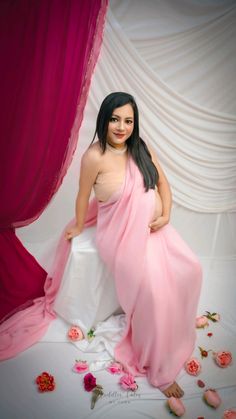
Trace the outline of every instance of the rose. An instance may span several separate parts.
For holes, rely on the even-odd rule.
[[[71,326],[71,327],[68,332],[68,337],[71,341],[75,341],[82,340],[84,337],[82,330],[77,326]]]
[[[56,385],[54,379],[54,377],[47,372],[44,372],[36,378],[36,383],[38,386],[38,390],[41,392],[52,391],[54,390]]]
[[[196,323],[195,323],[197,328],[206,328],[204,327],[209,326],[209,323],[207,317],[203,315],[204,316],[200,316],[196,318]]]
[[[103,392],[103,387],[99,384],[96,383],[96,378],[90,373],[89,373],[84,376],[84,387],[86,391],[91,392],[92,392],[91,407],[92,410],[94,408],[97,401],[104,393]]]
[[[211,389],[204,391],[204,396],[203,396],[208,405],[209,405],[214,408],[218,408],[220,406],[221,402],[221,400],[216,390]]]
[[[123,365],[118,362],[113,362],[107,367],[107,371],[108,371],[112,374],[120,374],[123,370]]]
[[[188,374],[196,376],[201,372],[201,365],[199,361],[195,358],[193,358],[191,359],[185,363],[185,369]]]
[[[201,347],[198,347],[200,351],[201,356],[202,360],[204,357],[208,357],[208,351],[207,351]]]
[[[73,367],[73,371],[78,373],[82,373],[87,371],[89,369],[89,365],[88,365],[87,361],[78,360],[80,361],[76,361],[75,365]]]
[[[85,390],[90,392],[91,391],[96,387],[96,378],[90,373],[89,373],[84,376],[84,386]]]
[[[124,389],[129,390],[129,389],[133,391],[137,390],[138,386],[134,379],[134,378],[130,373],[126,374],[121,377],[119,382]]]
[[[179,417],[185,414],[185,408],[181,400],[181,399],[171,396],[167,401],[167,403],[171,411],[172,412],[177,416]]]
[[[231,352],[227,351],[220,351],[216,353],[214,353],[214,357],[216,364],[222,368],[225,368],[229,366],[232,362],[232,356]]]
[[[236,419],[236,411],[234,410],[229,409],[229,410],[224,411],[223,416],[223,418],[221,419]]]

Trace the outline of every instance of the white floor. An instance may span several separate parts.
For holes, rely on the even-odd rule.
[[[123,391],[118,384],[119,376],[110,374],[105,369],[92,372],[103,387],[104,395],[97,403],[94,410],[90,410],[90,404],[91,394],[83,390],[83,375],[74,373],[72,368],[76,359],[84,359],[90,363],[98,357],[98,353],[89,353],[83,352],[70,342],[66,342],[65,336],[68,325],[64,323],[62,319],[56,319],[50,326],[48,332],[42,340],[15,358],[0,363],[0,419],[84,419],[91,418],[114,419],[132,419],[151,418],[162,419],[173,418],[166,406],[166,402],[162,393],[148,384],[145,378],[137,378],[138,389],[135,393]],[[183,401],[186,408],[185,419],[195,419],[202,417],[206,419],[220,419],[225,409],[236,408],[236,312],[235,308],[236,286],[235,274],[236,261],[232,259],[217,261],[202,260],[205,278],[199,308],[199,314],[204,314],[205,310],[218,312],[221,316],[221,321],[217,323],[210,323],[209,327],[203,330],[197,330],[197,340],[194,354],[202,363],[202,372],[197,378],[190,376],[183,370],[178,377],[178,381],[185,391]],[[234,360],[232,365],[226,369],[219,368],[214,362],[210,352],[208,358],[201,360],[198,346],[216,351],[221,350],[231,350]],[[198,377],[204,381],[207,388],[213,388],[217,389],[222,399],[222,405],[216,410],[206,405],[202,398],[203,390],[196,385]],[[47,371],[54,375],[56,382],[56,390],[51,393],[40,394],[37,390],[34,380],[42,371]],[[213,332],[212,338],[207,336],[207,332]]]

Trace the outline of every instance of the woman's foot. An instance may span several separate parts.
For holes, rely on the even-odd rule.
[[[179,385],[175,382],[174,383],[164,390],[162,391],[165,396],[169,398],[170,397],[172,396],[177,398],[181,398],[184,394],[184,392]]]

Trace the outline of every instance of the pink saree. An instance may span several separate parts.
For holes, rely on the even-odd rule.
[[[143,179],[136,165],[130,157],[127,164],[126,177],[122,190],[118,191],[107,201],[98,205],[97,226],[97,246],[101,257],[113,275],[120,304],[126,314],[127,324],[125,332],[121,340],[115,347],[115,358],[123,364],[126,370],[135,376],[146,376],[150,384],[163,390],[172,384],[187,359],[191,356],[195,342],[195,322],[197,306],[201,287],[202,271],[199,262],[194,254],[169,223],[158,231],[151,233],[148,226],[154,213],[155,205],[155,193],[153,189],[145,192],[143,184]]]
[[[125,181],[121,189],[114,194],[106,203],[99,203],[94,199],[90,202],[85,227],[97,223],[96,236],[97,246],[101,257],[111,272],[115,281],[118,300],[126,315],[127,325],[122,338],[115,348],[115,358],[123,364],[126,370],[136,376],[146,376],[150,384],[163,390],[171,384],[193,351],[195,342],[195,319],[201,284],[202,271],[199,262],[194,254],[170,224],[151,234],[148,225],[152,218],[155,207],[155,190],[144,191],[143,179],[135,163],[129,158],[127,164]],[[70,242],[66,241],[63,233],[58,248],[52,272],[48,274],[45,284],[45,296],[35,299],[32,306],[23,309],[0,324],[0,360],[15,356],[35,343],[45,334],[50,323],[56,316],[53,306],[70,251]]]

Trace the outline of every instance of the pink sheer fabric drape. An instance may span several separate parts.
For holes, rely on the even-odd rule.
[[[126,326],[122,339],[116,344],[113,357],[123,365],[125,370],[135,376],[146,376],[150,384],[163,390],[173,383],[177,375],[193,351],[196,337],[195,324],[196,313],[202,281],[202,270],[199,260],[170,223],[154,232],[150,232],[149,225],[157,208],[155,189],[149,189],[146,193],[143,183],[143,178],[133,159],[129,156],[127,164],[125,181],[122,188],[115,193],[106,201],[98,204],[98,210],[96,234],[96,242],[99,254],[114,278],[118,300],[126,316]]]
[[[0,213],[0,318],[12,315],[21,305],[26,306],[32,304],[34,299],[44,295],[44,285],[47,274],[27,251],[16,237],[13,230],[17,227],[27,225],[38,217],[50,201],[60,185],[71,161],[75,148],[92,73],[99,53],[107,4],[107,0],[50,0],[21,0],[14,2],[7,0],[0,3],[0,46],[1,62],[0,85],[1,89],[0,112],[1,116],[0,175],[1,206]]]
[[[11,358],[38,342],[45,333],[51,321],[57,317],[53,309],[53,304],[59,288],[61,280],[69,254],[71,245],[69,241],[65,239],[64,235],[67,228],[74,224],[75,220],[73,218],[65,228],[58,243],[56,254],[52,270],[47,276],[44,286],[44,296],[34,299],[31,305],[23,308],[0,324],[0,361]],[[97,215],[97,203],[95,199],[90,203],[85,226],[88,227],[96,223]]]

